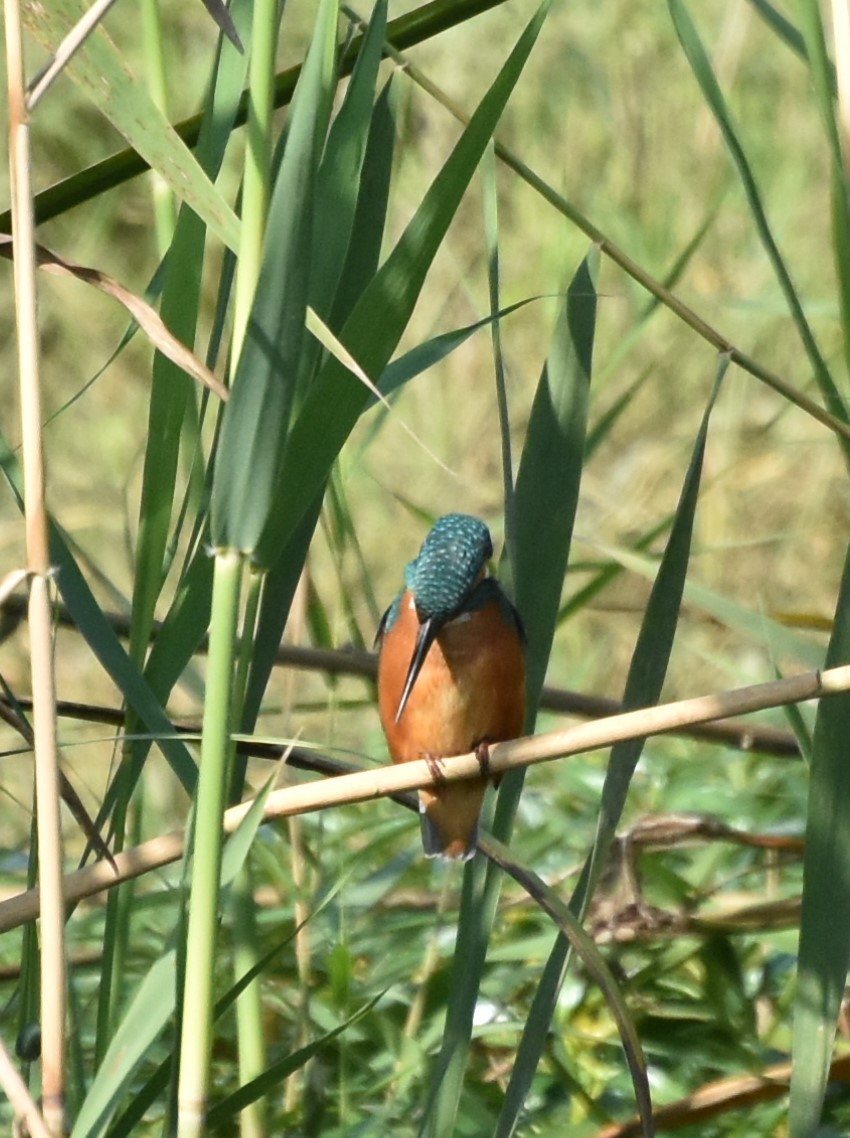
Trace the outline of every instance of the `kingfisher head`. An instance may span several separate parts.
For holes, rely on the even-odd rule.
[[[420,628],[396,716],[398,723],[432,643],[445,623],[459,614],[471,592],[486,573],[487,563],[493,552],[491,536],[487,526],[476,517],[454,513],[439,518],[427,536],[416,559],[407,566],[405,577],[407,587],[412,595]]]

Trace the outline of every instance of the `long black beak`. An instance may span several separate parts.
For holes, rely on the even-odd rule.
[[[403,691],[395,717],[395,722],[399,723],[409,697],[426,658],[427,654],[439,631],[440,625],[432,618],[428,618],[420,625],[414,650],[407,674]]]

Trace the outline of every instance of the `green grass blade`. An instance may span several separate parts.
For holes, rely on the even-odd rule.
[[[309,1044],[270,1064],[262,1076],[245,1085],[211,1109],[208,1116],[208,1126],[212,1131],[226,1125],[233,1115],[263,1096],[271,1092],[292,1073],[299,1070],[324,1047],[366,1016],[385,994],[379,993],[341,1023]]]
[[[630,666],[623,697],[623,710],[653,705],[660,699],[680,612],[687,574],[710,416],[729,362],[728,357],[721,357],[714,387],[700,427],[683,486],[670,535],[651,592]],[[603,788],[600,812],[590,869],[590,894],[601,870],[623,810],[629,785],[644,745],[644,740],[638,739],[618,744],[612,748]]]
[[[174,1012],[176,972],[176,953],[172,947],[155,961],[138,988],[120,1025],[113,1036],[105,1057],[84,1101],[71,1133],[71,1138],[94,1138],[103,1133],[135,1073]]]
[[[515,572],[514,555],[517,542],[516,535],[513,458],[505,360],[502,345],[501,310],[501,273],[499,243],[498,200],[495,155],[492,145],[487,150],[482,168],[482,177],[484,208],[484,233],[487,251],[489,306],[491,321],[490,330],[501,448],[501,466],[503,487],[505,547],[503,580],[508,591],[512,592]]]
[[[724,98],[694,24],[682,0],[667,0],[677,34],[705,99],[720,129],[741,181],[759,237],[768,256],[814,373],[819,389],[829,411],[838,419],[845,423],[849,421],[846,405],[830,373],[812,332],[796,289],[771,231],[751,167],[736,132]],[[850,462],[850,445],[841,439],[846,461]]]
[[[817,712],[811,760],[803,870],[803,892],[792,1046],[793,1065],[789,1119],[791,1138],[809,1138],[818,1130],[834,1043],[836,1025],[844,994],[850,960],[850,781],[847,777],[847,741],[850,736],[850,695],[842,694],[821,701]],[[850,554],[848,550],[825,666],[833,667],[850,661]]]
[[[58,528],[54,526],[51,539],[51,557],[58,570],[57,576],[60,592],[75,624],[98,660],[118,687],[129,705],[150,733],[157,737],[157,744],[188,794],[193,794],[198,769],[185,745],[173,736],[173,727],[162,705],[137,667],[128,655],[96,601],[83,576],[70,554]]]
[[[157,353],[154,358],[151,394],[148,417],[148,446],[145,454],[133,600],[133,626],[131,636],[131,654],[141,663],[147,650],[156,605],[162,585],[173,508],[182,430],[192,390],[186,379],[172,363]],[[185,343],[194,344],[198,317],[206,228],[196,213],[183,207],[180,212],[172,244],[166,260],[161,310],[163,321]],[[221,51],[215,66],[198,145],[198,161],[212,178],[220,171],[245,76],[246,60],[228,48]],[[241,33],[249,33],[252,5],[246,0],[237,0],[231,11]]]
[[[340,311],[334,303],[341,281],[356,220],[362,225],[365,219],[356,217],[363,198],[361,179],[372,127],[376,85],[386,30],[386,4],[383,0],[375,8],[342,104],[332,123],[316,179],[312,255],[309,284],[309,306],[335,335],[341,327]],[[312,335],[306,339],[299,364],[298,392],[303,392],[315,374],[323,353],[323,347],[312,328]],[[374,205],[373,223],[378,253],[384,226],[387,197],[380,189]],[[393,151],[392,143],[388,149],[390,163]]]
[[[549,658],[569,552],[583,466],[597,299],[597,285],[600,259],[599,250],[593,246],[570,283],[543,374],[536,390],[518,474],[516,492],[517,534],[515,600],[527,632],[528,703],[531,712],[526,726],[531,727]]]
[[[798,0],[796,6],[800,19],[800,37],[805,56],[809,63],[818,107],[834,159],[841,165],[841,146],[833,101],[837,91],[835,69],[828,54],[820,6],[810,0]]]
[[[841,307],[845,362],[850,363],[850,206],[847,201],[850,187],[846,165],[847,161],[846,146],[842,146],[838,115],[847,113],[841,105],[836,112],[835,94],[836,90],[835,69],[828,55],[820,5],[812,0],[800,0],[798,5],[804,42],[813,82],[816,99],[831,153],[832,228],[833,252],[839,284],[839,298]]]
[[[469,325],[442,333],[418,344],[386,366],[378,383],[383,394],[388,395],[398,390],[416,376],[440,363],[478,331],[491,326],[496,319],[502,319],[540,298],[528,297],[505,307]]]
[[[612,558],[597,570],[593,578],[575,592],[561,605],[558,615],[558,626],[562,624],[574,614],[587,606],[592,600],[625,571],[624,566]],[[645,552],[661,534],[669,530],[673,520],[672,514],[659,521],[634,542],[631,550],[638,553]]]
[[[343,327],[366,286],[377,272],[385,227],[396,138],[395,105],[395,88],[392,75],[384,85],[375,101],[361,170],[357,203],[348,244],[346,261],[337,284],[331,320],[334,330]]]
[[[692,582],[686,582],[685,595],[689,605],[701,608],[718,621],[767,649],[774,658],[789,656],[805,667],[815,669],[823,666],[823,647],[813,639],[803,635],[792,627],[787,627],[764,613],[745,606],[705,586]],[[633,550],[615,549],[603,543],[595,543],[595,548],[618,562],[630,571],[653,580],[657,571],[653,560]]]
[[[784,43],[803,61],[807,62],[809,58],[804,37],[796,26],[773,5],[766,0],[749,0],[764,21],[776,34],[780,40]],[[836,84],[834,70],[830,65],[828,69],[828,79],[834,95],[836,88]]]
[[[712,394],[702,421],[681,494],[670,536],[652,589],[629,670],[623,700],[624,709],[654,704],[659,699],[677,626],[686,577],[710,414],[729,361],[722,357]],[[506,1138],[515,1132],[525,1100],[542,1053],[569,958],[570,942],[559,936],[554,945],[543,972],[520,1043],[495,1137]],[[570,909],[578,915],[586,909],[620,819],[632,777],[645,742],[639,738],[616,745],[611,750],[603,789],[593,849],[570,901]]]
[[[145,676],[155,692],[164,702],[185,670],[208,628],[211,602],[214,561],[205,548],[199,548],[186,571],[172,603],[157,633],[145,667]]]
[[[360,181],[372,123],[376,84],[386,30],[387,0],[379,0],[374,9],[341,107],[331,126],[316,183],[316,208],[314,222],[314,252],[310,286],[310,306],[324,319],[328,318],[349,248],[359,197]],[[375,221],[375,230],[383,233],[383,219],[379,214]],[[338,325],[332,322],[331,326],[336,332]]]
[[[524,66],[548,10],[547,1],[530,22],[389,257],[364,292],[339,337],[367,374],[378,375],[385,367],[409,319],[430,266]],[[333,358],[326,363],[306,397],[303,408],[293,424],[279,478],[277,501],[256,555],[263,565],[272,562],[322,487],[341,448],[369,399],[367,389]]]
[[[67,72],[76,83],[91,96],[95,104],[151,168],[155,169],[179,199],[188,203],[214,232],[228,245],[235,249],[240,224],[232,210],[209,179],[191,152],[173,129],[144,86],[135,80],[115,47],[102,27],[98,27],[67,65]],[[85,12],[84,5],[76,0],[56,0],[47,5],[30,5],[25,8],[28,30],[52,52]]]
[[[310,265],[313,200],[316,173],[327,127],[334,81],[334,59],[337,6],[334,0],[323,0],[289,119],[285,149],[272,194],[261,269],[245,339],[235,373],[232,395],[225,410],[213,482],[211,526],[214,545],[253,553],[274,503],[274,492],[291,409],[301,347],[304,339]]]
[[[583,928],[579,918],[542,879],[527,866],[519,862],[505,846],[491,838],[485,839],[488,855],[523,888],[554,922],[560,931],[560,937],[576,954],[589,974],[602,992],[618,1028],[631,1074],[644,1135],[651,1137],[653,1133],[651,1101],[646,1061],[637,1031],[617,982],[591,936]]]
[[[106,1056],[91,1086],[74,1125],[71,1138],[93,1138],[104,1131],[137,1071],[150,1052],[151,1046],[164,1029],[174,1012],[176,992],[176,951],[171,947],[154,963],[142,981],[110,1043]],[[262,821],[264,805],[276,777],[273,773],[224,847],[221,873],[222,885],[228,885],[243,866]]]

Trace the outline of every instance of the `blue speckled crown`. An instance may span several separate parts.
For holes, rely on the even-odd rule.
[[[406,582],[413,595],[420,620],[431,619],[441,622],[449,619],[458,611],[493,552],[491,536],[486,525],[478,519],[465,514],[449,514],[438,519],[422,545],[419,555],[407,568]]]

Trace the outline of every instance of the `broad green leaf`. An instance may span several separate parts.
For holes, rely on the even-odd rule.
[[[387,0],[379,0],[374,9],[341,107],[330,128],[316,183],[316,202],[314,224],[313,263],[311,267],[310,304],[322,319],[327,319],[332,310],[335,295],[350,243],[359,197],[359,189],[373,115],[376,82],[386,33]],[[379,217],[377,229],[383,232],[383,218]],[[337,324],[331,320],[331,327],[336,330]]]
[[[343,327],[365,288],[375,275],[379,263],[387,211],[396,137],[395,108],[395,87],[391,75],[375,100],[360,175],[357,201],[345,262],[337,285],[332,312],[332,325],[336,330]]]
[[[372,125],[376,83],[386,32],[386,0],[382,0],[375,7],[342,104],[331,125],[317,176],[314,197],[312,262],[309,283],[309,310],[327,323],[332,333],[338,333],[341,324],[333,305],[346,262],[361,193],[361,177]],[[315,331],[311,328],[312,335],[306,339],[299,363],[298,392],[300,396],[312,380],[322,357],[322,342],[317,342]],[[383,233],[384,215],[379,213],[375,219],[379,236]]]
[[[837,1020],[844,996],[850,957],[850,780],[847,776],[847,741],[850,736],[850,694],[844,693],[820,701],[816,718],[811,759],[803,872],[803,891],[796,994],[794,1006],[790,1124],[791,1138],[811,1138],[818,1130],[833,1049]],[[831,668],[850,662],[850,551],[849,547],[824,667]]]
[[[133,1076],[174,1011],[176,974],[176,953],[172,947],[155,961],[139,986],[118,1029],[113,1037],[103,1061],[83,1103],[71,1133],[71,1138],[95,1138],[103,1133]]]
[[[165,576],[164,567],[171,525],[182,433],[193,394],[184,377],[171,362],[157,353],[154,358],[148,421],[148,440],[144,464],[132,612],[131,655],[141,663],[147,650],[156,606]],[[196,336],[207,228],[198,214],[185,207],[181,209],[165,264],[161,312],[164,322],[184,343],[193,344]],[[246,59],[229,48],[221,48],[216,62],[198,141],[198,162],[210,177],[215,177],[220,170],[235,118],[246,69]],[[248,36],[253,5],[247,0],[235,0],[231,13],[241,33]]]
[[[654,704],[660,698],[678,620],[687,571],[710,414],[729,361],[724,356],[720,362],[716,382],[699,431],[679,501],[671,533],[649,598],[627,677],[623,701],[624,710]],[[538,1066],[570,955],[570,943],[562,936],[556,940],[542,974],[519,1045],[495,1138],[507,1138],[515,1132],[527,1093]],[[611,751],[604,781],[594,846],[570,901],[570,909],[578,916],[585,911],[599,877],[625,804],[628,789],[646,740],[636,739],[617,744]]]
[[[369,375],[377,375],[384,369],[412,313],[428,271],[530,52],[548,8],[548,0],[532,20],[475,113],[391,254],[362,294],[339,337]],[[311,388],[290,432],[278,481],[275,506],[255,556],[262,566],[272,562],[324,485],[334,460],[368,401],[368,391],[334,359],[327,361]]]
[[[551,648],[569,552],[583,466],[596,312],[600,250],[592,248],[572,279],[534,399],[518,473],[516,492],[517,532],[515,600],[528,634],[528,728],[533,724]]]
[[[280,468],[303,341],[311,261],[313,202],[316,174],[329,118],[334,80],[334,59],[337,7],[335,0],[322,0],[312,42],[291,107],[284,153],[272,193],[261,268],[244,342],[234,377],[232,395],[225,410],[213,482],[211,528],[214,545],[253,554],[274,503],[274,491]]]
[[[99,25],[66,65],[67,74],[92,98],[94,104],[126,139],[151,168],[155,169],[181,201],[185,201],[226,244],[236,248],[239,225],[236,217],[151,97],[145,85],[135,80],[103,27]],[[47,4],[28,4],[22,9],[27,28],[51,53],[86,12],[79,0],[52,0]]]

